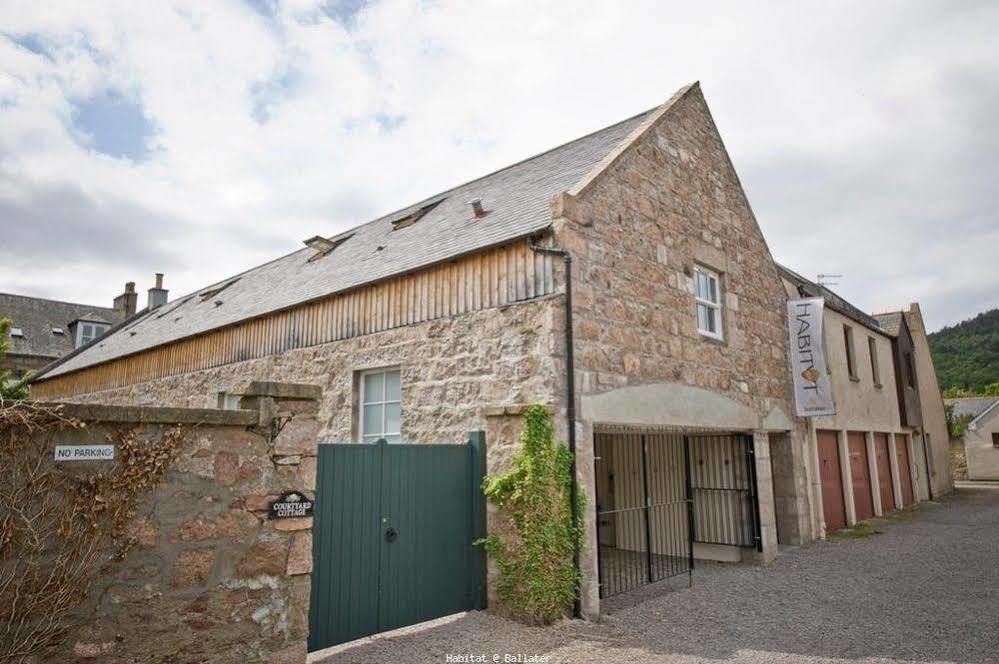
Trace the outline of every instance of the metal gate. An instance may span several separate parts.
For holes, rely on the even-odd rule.
[[[692,514],[690,504],[687,455],[689,443],[682,435],[659,433],[594,433],[597,500],[598,564],[600,596],[607,597],[680,574],[690,574],[693,566],[692,544],[690,539]]]
[[[652,432],[620,433],[598,432],[594,434],[597,505],[598,566],[601,597],[607,597],[674,576],[692,573],[694,542],[760,548],[759,511],[752,437],[747,435],[692,435]]]
[[[693,507],[693,542],[756,548],[762,551],[753,441],[751,435],[690,436],[691,468],[690,472]]]
[[[484,439],[477,431],[465,445],[365,444],[324,444],[319,446],[314,533],[309,645],[310,651],[465,610],[485,608],[485,561],[483,551],[472,542],[485,535],[485,510],[481,487],[484,470]]]

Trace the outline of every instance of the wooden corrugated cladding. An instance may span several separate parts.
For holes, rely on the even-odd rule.
[[[290,308],[67,373],[40,380],[32,386],[33,396],[43,398],[65,397],[121,387],[148,380],[195,371],[419,323],[528,300],[557,292],[555,259],[552,255],[533,252],[527,240],[496,248]]]

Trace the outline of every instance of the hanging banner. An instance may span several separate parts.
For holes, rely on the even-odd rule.
[[[798,416],[818,416],[835,414],[830,381],[827,373],[823,345],[822,323],[824,302],[822,298],[788,300],[788,316],[791,364],[796,412]]]

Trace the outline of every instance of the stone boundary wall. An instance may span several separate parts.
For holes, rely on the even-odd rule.
[[[131,433],[140,441],[154,442],[178,428],[182,431],[173,460],[158,487],[141,497],[137,511],[125,530],[134,546],[99,579],[77,611],[78,625],[45,661],[62,662],[306,662],[312,547],[312,517],[267,520],[268,503],[286,490],[301,490],[314,498],[320,390],[317,386],[254,382],[240,386],[240,411],[78,404],[63,404],[63,415],[86,422],[85,429],[61,431],[52,444],[101,444],[121,433]],[[113,470],[118,461],[61,463],[62,470],[83,475]]]

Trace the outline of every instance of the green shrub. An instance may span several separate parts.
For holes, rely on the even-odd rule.
[[[581,542],[582,532],[580,520],[583,511],[584,497],[577,491],[577,520],[572,520],[572,455],[564,444],[554,444],[554,434],[550,416],[546,408],[540,405],[533,405],[524,413],[525,427],[521,440],[524,448],[513,458],[513,469],[502,475],[486,477],[483,484],[484,495],[508,516],[513,526],[514,535],[504,538],[494,533],[480,541],[489,556],[495,560],[499,573],[496,591],[514,618],[532,624],[549,624],[569,613],[577,593],[579,579],[573,556]]]

